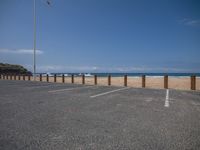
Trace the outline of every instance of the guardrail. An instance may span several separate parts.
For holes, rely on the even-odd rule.
[[[0,74],[0,79],[3,80],[21,80],[21,79],[25,81],[31,81],[31,77],[33,76],[27,75],[19,75],[13,74],[15,75],[5,74]],[[192,90],[196,90],[196,77],[197,76],[193,75],[191,76],[190,77],[190,89]],[[164,89],[168,89],[169,87],[169,77],[170,76],[167,75],[163,76],[163,87]],[[147,76],[143,75],[141,77],[141,87],[144,88],[146,87],[146,77]],[[43,76],[40,73],[39,77],[39,81],[45,81],[43,78],[44,77],[46,77],[46,83],[47,82],[49,82],[49,75]],[[128,86],[128,76],[126,75],[124,75],[123,80],[123,86]],[[112,77],[113,76],[109,75],[107,77],[107,85],[110,86],[112,85]],[[93,76],[94,80],[94,85],[98,85],[98,76],[96,75]],[[81,78],[82,84],[85,84],[85,75],[82,75]],[[58,77],[55,73],[53,77],[53,82],[57,82],[57,79]],[[71,83],[74,84],[75,82],[74,76],[72,73],[71,78]],[[65,83],[65,78],[64,73],[61,77],[62,79],[62,83]]]

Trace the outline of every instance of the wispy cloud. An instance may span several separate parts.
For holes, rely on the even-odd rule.
[[[109,71],[113,72],[117,72],[132,73],[138,73],[153,72],[167,72],[165,73],[170,72],[193,72],[193,70],[192,69],[184,68],[167,67],[155,67],[143,66],[140,66],[136,67],[115,67],[111,69],[110,67]]]
[[[193,19],[185,18],[177,21],[179,22],[179,23],[187,26],[200,27],[200,19]]]
[[[127,67],[107,67],[89,66],[76,66],[58,65],[38,65],[37,68],[37,72],[53,72],[51,73],[58,72],[66,72],[81,73],[85,72],[94,73],[99,73],[104,72],[113,73],[117,72],[122,73],[137,73],[154,72],[163,72],[167,73],[172,72],[196,72],[200,68],[192,69],[185,67],[187,68],[163,67],[151,67],[145,66]],[[32,65],[24,65],[30,70],[32,70]]]
[[[92,66],[75,66],[59,65],[38,65],[37,68],[38,72],[95,72],[100,69],[98,68],[100,67]]]
[[[2,49],[4,48],[0,49],[0,53],[15,54],[33,54],[33,49]],[[41,50],[36,50],[36,54],[39,55],[45,53]]]

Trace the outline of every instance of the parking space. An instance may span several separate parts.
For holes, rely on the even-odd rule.
[[[198,149],[200,146],[200,93],[198,92],[169,90],[159,89],[160,90],[124,87],[81,85],[71,84],[51,83],[27,81],[5,81],[0,80],[0,149],[18,150],[19,149],[36,149],[51,150],[75,149],[79,150],[90,149],[153,149],[151,150],[162,149],[164,150],[173,149],[177,150],[182,149]]]

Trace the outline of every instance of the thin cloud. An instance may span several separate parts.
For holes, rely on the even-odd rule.
[[[38,65],[37,68],[38,72],[93,72],[98,71],[99,68],[95,66],[73,66],[57,65]],[[32,67],[30,66],[29,66],[30,68]]]
[[[107,67],[89,66],[74,66],[56,65],[37,65],[37,72],[74,72],[81,73],[86,72],[95,73],[107,72],[111,73],[115,72],[124,73],[137,73],[154,72],[167,72],[165,73],[174,72],[180,72],[178,73],[185,72],[196,72],[194,71],[199,69],[198,68],[194,69],[186,68],[165,67],[150,67],[146,66],[130,67]],[[27,68],[32,69],[32,65],[26,65]]]
[[[200,27],[200,20],[198,19],[191,19],[185,18],[180,20],[179,19],[179,23],[180,23],[187,26],[191,26],[196,27],[194,26],[199,27]]]
[[[33,49],[0,49],[0,53],[13,54],[33,54]],[[36,50],[36,54],[39,55],[43,54],[44,52],[41,50]]]

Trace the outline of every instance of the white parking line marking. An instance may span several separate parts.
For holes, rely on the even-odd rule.
[[[115,90],[110,91],[103,93],[102,93],[95,95],[89,97],[92,98],[93,98],[101,96],[112,93],[124,90],[131,88],[129,87],[124,87],[126,88],[122,88]]]
[[[69,91],[79,89],[88,88],[93,87],[95,86],[86,86],[82,87],[70,88],[61,89],[48,91],[50,93],[60,92],[65,91]]]
[[[169,107],[169,88],[168,90],[167,88],[166,93],[165,105],[163,106],[168,107]]]
[[[38,88],[49,87],[61,87],[66,85],[59,85],[61,84],[56,85],[54,84],[50,84],[48,85],[36,85],[28,87],[25,88],[32,89]]]
[[[41,88],[45,87],[56,86],[54,85],[33,85],[35,86],[25,87],[29,89]]]

